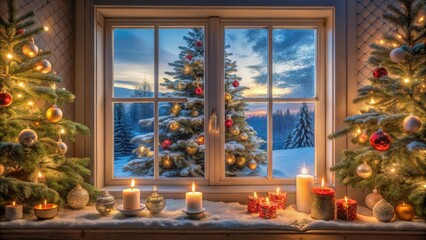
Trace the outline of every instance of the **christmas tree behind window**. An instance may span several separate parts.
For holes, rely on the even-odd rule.
[[[34,12],[29,12],[22,15],[18,14],[15,1],[8,0],[8,19],[0,18],[0,163],[0,203],[3,204],[11,201],[24,202],[30,206],[46,199],[50,202],[59,202],[66,198],[67,194],[76,184],[80,184],[94,195],[93,187],[84,182],[84,177],[90,175],[89,169],[90,159],[84,158],[72,158],[66,157],[67,147],[66,143],[74,140],[76,134],[90,134],[89,129],[85,126],[64,118],[60,107],[74,101],[74,95],[65,89],[56,87],[63,80],[51,69],[54,69],[48,59],[51,52],[36,45],[36,40],[40,34],[46,34],[43,27],[38,26],[33,20]]]
[[[399,0],[389,7],[382,17],[393,27],[378,44],[371,44],[372,51],[368,63],[376,67],[370,79],[371,84],[359,88],[354,103],[364,104],[360,114],[349,117],[345,120],[347,126],[329,136],[333,138],[349,134],[356,147],[343,152],[340,162],[331,169],[336,172],[341,183],[355,187],[366,189],[378,188],[386,200],[395,206],[404,201],[413,204],[418,215],[426,218],[426,129],[424,125],[426,118],[426,31],[425,25],[426,3],[422,0]]]

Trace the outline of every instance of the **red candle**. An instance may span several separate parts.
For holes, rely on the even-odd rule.
[[[311,206],[311,216],[313,219],[322,220],[334,220],[335,202],[335,190],[327,187],[324,187],[324,179],[323,177],[321,187],[319,187],[312,189]]]
[[[248,196],[248,200],[247,211],[250,213],[258,213],[259,211],[259,204],[263,199],[263,198],[258,196],[256,192],[254,192],[253,196]]]
[[[259,207],[259,215],[261,218],[270,219],[276,217],[277,209],[277,205],[273,202],[270,201],[268,197],[267,196],[266,201],[261,201]]]
[[[350,221],[352,221],[356,219],[357,215],[357,203],[355,200],[349,199],[346,196],[344,199],[340,199],[336,201],[337,209],[337,218],[341,220]]]
[[[277,187],[276,192],[269,192],[268,195],[269,199],[277,205],[278,209],[285,209],[286,207],[287,193],[285,192],[281,192],[279,187],[278,189]]]

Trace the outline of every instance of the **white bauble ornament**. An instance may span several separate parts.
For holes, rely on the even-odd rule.
[[[21,131],[18,136],[18,139],[21,145],[25,147],[30,147],[34,145],[38,141],[38,137],[35,131],[32,130],[28,128]]]
[[[387,222],[391,221],[394,217],[395,214],[393,206],[384,199],[382,199],[374,205],[373,210],[373,214],[376,218],[378,220],[383,222]]]
[[[406,52],[401,48],[397,48],[393,49],[390,53],[390,57],[391,61],[396,62],[394,63],[398,63],[404,60],[405,58],[405,56]]]
[[[3,175],[4,171],[5,170],[3,165],[1,163],[0,166],[0,175]]]
[[[372,174],[372,169],[370,165],[369,165],[364,161],[362,164],[358,165],[357,170],[356,168],[358,176],[362,178],[367,178],[371,176]]]
[[[65,155],[67,152],[68,148],[66,144],[61,140],[63,139],[59,139],[57,143],[58,150],[57,148],[57,150],[58,154],[63,155]]]
[[[87,190],[80,186],[82,185],[78,184],[72,189],[72,190],[68,192],[67,197],[67,202],[70,207],[74,209],[81,209],[85,207],[89,201],[89,194]]]
[[[378,193],[377,189],[374,189],[372,193],[368,194],[365,199],[365,203],[368,208],[373,209],[374,205],[382,199],[384,198]]]
[[[413,133],[418,131],[420,128],[422,124],[422,122],[419,117],[415,116],[411,114],[411,115],[406,117],[403,121],[403,126],[405,131]]]

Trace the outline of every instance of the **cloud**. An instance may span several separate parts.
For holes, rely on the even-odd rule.
[[[114,61],[117,62],[136,63],[143,64],[152,63],[154,60],[154,33],[153,29],[114,29]]]

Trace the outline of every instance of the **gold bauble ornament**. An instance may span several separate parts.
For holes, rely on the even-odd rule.
[[[190,144],[189,142],[185,148],[186,152],[190,155],[193,155],[197,153],[198,149],[198,144],[195,142],[190,142]]]
[[[247,163],[247,159],[245,157],[239,156],[241,157],[237,157],[236,160],[235,164],[240,168],[244,168],[245,167]]]
[[[247,165],[249,169],[250,168],[251,170],[255,170],[257,167],[257,162],[256,161],[252,159],[252,160],[249,161]]]
[[[173,167],[174,163],[172,159],[167,155],[165,156],[164,156],[162,160],[162,164],[165,169],[171,169]]]
[[[46,117],[49,122],[56,123],[60,121],[62,119],[63,115],[63,114],[60,108],[59,108],[55,105],[54,105],[46,111]]]
[[[87,190],[80,186],[82,185],[78,184],[67,194],[67,202],[70,207],[74,209],[81,209],[85,207],[89,201],[89,194]]]
[[[172,131],[176,131],[178,130],[180,126],[178,122],[176,121],[172,121],[174,120],[170,121],[169,125],[169,129]]]
[[[34,43],[30,42],[28,43],[27,43],[23,46],[22,51],[24,55],[31,58],[37,56],[39,51],[39,49]]]
[[[238,135],[240,132],[239,128],[238,127],[234,125],[235,126],[230,127],[229,130],[230,134],[236,136],[234,135]]]
[[[3,165],[1,163],[0,165],[0,176],[3,175],[5,169]]]
[[[225,101],[227,101],[227,102],[232,100],[232,95],[228,93],[225,93]]]
[[[171,112],[176,115],[177,114],[180,112],[181,108],[181,106],[177,103],[175,103],[171,108]]]
[[[195,109],[194,108],[191,112],[191,116],[194,117],[195,117],[199,116],[199,112]]]
[[[415,215],[415,214],[414,210],[412,206],[404,202],[403,203],[398,205],[395,210],[395,212],[399,220],[406,221],[412,221]]]
[[[226,154],[225,159],[226,164],[230,166],[235,164],[236,160],[235,156],[232,154]]]
[[[18,139],[21,145],[25,147],[30,147],[37,143],[38,139],[36,132],[28,128],[21,131],[18,136]]]
[[[243,132],[239,135],[239,139],[242,141],[247,141],[248,139],[248,134],[244,132]]]
[[[61,155],[65,155],[67,152],[68,148],[66,144],[61,140],[63,139],[59,139],[57,143],[57,153]]]
[[[50,72],[52,67],[50,62],[48,60],[44,59],[40,61],[35,64],[33,69],[36,71],[43,73],[48,73]]]
[[[204,135],[199,135],[197,141],[199,145],[203,145],[205,143],[205,139]]]

